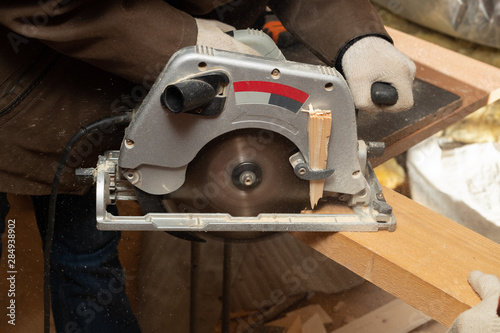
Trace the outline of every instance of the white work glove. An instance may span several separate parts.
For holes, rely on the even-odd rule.
[[[468,281],[477,294],[481,297],[482,301],[477,305],[459,315],[447,333],[500,333],[500,317],[498,313],[499,309],[500,286],[500,282],[496,276],[492,275],[487,275],[478,271],[473,271],[469,274]]]
[[[261,55],[252,48],[236,40],[231,36],[225,33],[229,31],[235,30],[235,28],[227,24],[215,20],[199,19],[195,19],[197,24],[198,30],[197,40],[196,44],[211,47],[218,49],[235,52],[253,55]]]
[[[380,37],[365,37],[356,42],[348,48],[342,58],[342,66],[345,77],[352,94],[356,108],[371,113],[375,113],[380,111],[397,112],[407,110],[413,106],[413,94],[412,89],[416,68],[415,64],[405,55],[395,48],[391,43]],[[391,106],[380,106],[373,103],[371,97],[371,85],[376,82],[383,82],[391,84],[398,91],[398,99],[397,103]]]

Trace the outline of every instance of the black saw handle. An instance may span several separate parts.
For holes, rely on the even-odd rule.
[[[371,87],[371,98],[374,104],[384,106],[391,106],[397,103],[398,99],[398,93],[396,89],[391,84],[383,82],[374,82]]]

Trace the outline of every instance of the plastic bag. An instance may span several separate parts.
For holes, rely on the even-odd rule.
[[[490,142],[464,145],[444,139],[432,137],[409,149],[407,156],[407,163],[412,199],[417,202],[495,241],[500,243],[500,143]]]
[[[436,1],[424,0],[420,1],[400,0],[373,0],[373,2],[384,7],[391,12],[423,26],[427,27],[445,34],[495,48],[500,48],[500,0],[444,0]]]

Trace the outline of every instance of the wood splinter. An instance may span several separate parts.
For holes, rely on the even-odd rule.
[[[331,130],[332,118],[330,110],[314,109],[311,103],[307,111],[309,114],[308,128],[309,150],[309,162],[311,169],[326,169],[327,165],[328,151],[328,147]],[[324,181],[326,180],[323,179],[319,180],[310,180],[310,200],[311,208],[315,208],[319,200],[323,195]]]

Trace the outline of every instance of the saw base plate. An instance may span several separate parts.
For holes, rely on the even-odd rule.
[[[106,211],[106,206],[114,203],[118,200],[137,200],[131,184],[119,177],[121,173],[117,172],[119,151],[108,151],[105,155],[101,156],[97,168],[96,182],[97,196],[97,227],[101,230],[133,230],[158,231],[219,232],[282,232],[301,231],[328,232],[351,231],[376,231],[383,230],[394,231],[396,227],[396,220],[393,214],[383,214],[383,218],[369,205],[356,205],[349,208],[346,203],[339,214],[319,214],[314,211],[307,211],[297,214],[288,213],[284,214],[261,214],[251,217],[235,217],[225,213],[149,213],[143,216],[116,216]],[[373,172],[369,172],[366,177],[374,193],[379,193],[380,188]],[[347,212],[352,209],[352,213]]]

